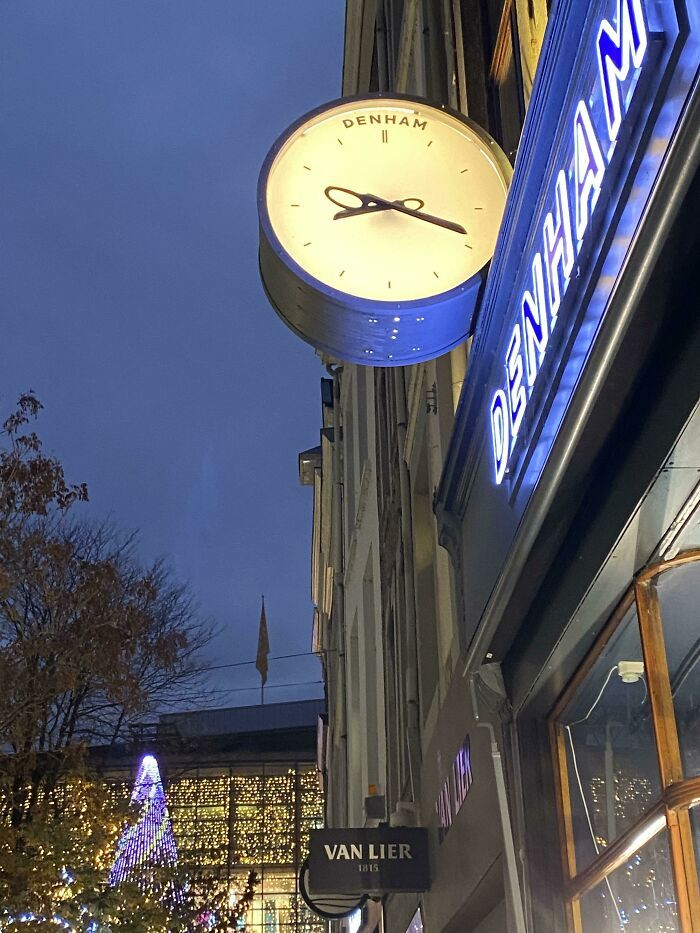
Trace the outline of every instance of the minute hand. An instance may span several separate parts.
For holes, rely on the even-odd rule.
[[[375,211],[378,208],[394,210],[464,235],[466,235],[466,229],[460,225],[436,216],[414,209],[409,208],[400,202],[394,202],[386,200],[371,194],[363,194],[362,198],[365,203],[362,207],[346,209],[335,214],[333,219],[339,219]]]

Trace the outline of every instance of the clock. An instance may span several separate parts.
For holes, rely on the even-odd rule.
[[[503,152],[488,134],[463,115],[410,97],[374,95],[334,101],[302,117],[277,140],[264,161],[258,185],[261,278],[270,302],[289,327],[315,347],[341,360],[376,366],[405,365],[437,357],[468,338],[487,265],[493,254],[512,170]]]

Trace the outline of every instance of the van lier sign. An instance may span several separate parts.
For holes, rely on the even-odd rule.
[[[435,804],[439,822],[439,841],[442,842],[465,801],[473,782],[470,745],[470,738],[468,734],[454,759],[449,773],[443,784]]]
[[[429,889],[429,871],[427,830],[423,828],[379,828],[375,829],[328,829],[311,831],[309,857],[309,882],[314,891],[321,892],[367,893],[420,892]]]

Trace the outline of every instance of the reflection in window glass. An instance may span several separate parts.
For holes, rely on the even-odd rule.
[[[277,905],[275,899],[269,898],[264,901],[264,933],[277,933],[279,928],[277,913]]]
[[[670,856],[666,831],[657,835],[600,884],[584,895],[580,901],[583,933],[672,933],[679,931]]]
[[[406,933],[423,933],[424,929],[420,909],[418,909],[414,915],[408,928]]]
[[[700,563],[696,562],[670,569],[661,575],[656,583],[660,606],[672,692],[685,777],[700,776],[700,667],[698,663],[700,656],[700,611],[698,603],[700,592]]]
[[[509,64],[503,79],[499,84],[497,90],[501,128],[501,145],[512,164],[514,163],[522,128],[522,97],[518,84],[513,54],[511,52]]]
[[[696,864],[700,864],[700,807],[696,806],[690,810],[690,819],[696,858]]]
[[[615,839],[637,820],[660,794],[660,786],[647,689],[642,667],[637,668],[640,673],[624,682],[620,674],[620,663],[626,661],[641,664],[642,654],[636,610],[632,607],[582,683],[560,720],[566,749],[569,790],[578,872],[587,865]]]

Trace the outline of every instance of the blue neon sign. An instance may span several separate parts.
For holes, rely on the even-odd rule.
[[[588,237],[604,180],[610,175],[616,149],[639,86],[639,79],[648,62],[649,35],[643,0],[616,0],[616,15],[612,21],[601,19],[590,55],[597,66],[588,97],[577,100],[570,119],[570,159],[556,172],[547,198],[526,282],[518,293],[518,315],[506,342],[502,383],[493,393],[489,409],[490,429],[496,482],[500,484],[506,474],[531,396],[538,380],[552,335],[556,327],[562,303],[570,285],[576,261]]]

